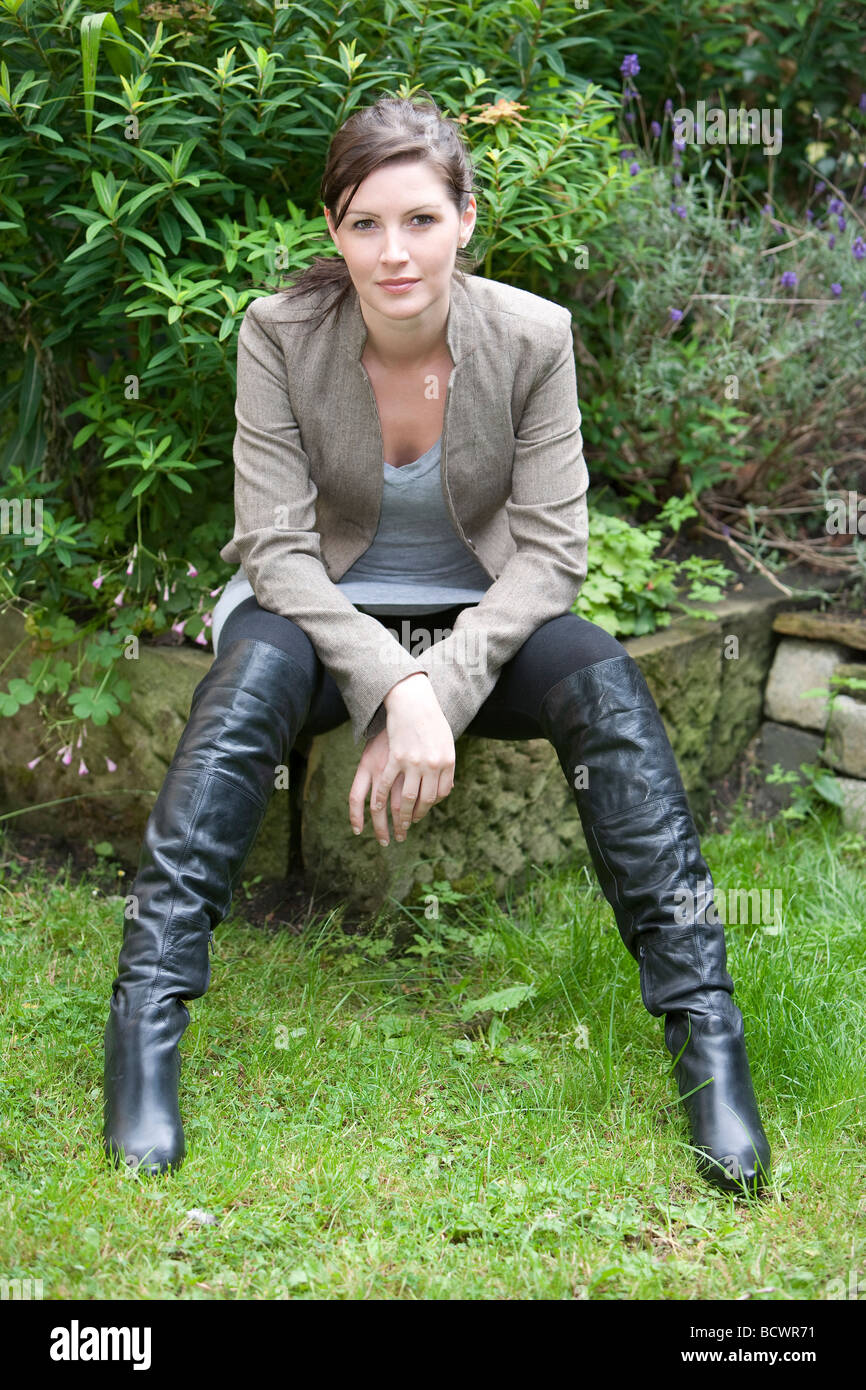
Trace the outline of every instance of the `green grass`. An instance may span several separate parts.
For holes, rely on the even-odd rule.
[[[5,1278],[42,1278],[44,1298],[733,1299],[823,1299],[857,1275],[866,1291],[864,1148],[864,847],[827,813],[802,825],[771,830],[737,819],[728,833],[705,836],[703,848],[719,885],[783,889],[783,930],[728,925],[728,957],[746,1030],[754,1081],[774,1160],[774,1186],[765,1200],[734,1200],[698,1179],[659,1021],[641,1005],[637,970],[589,873],[537,874],[528,893],[504,909],[491,900],[442,898],[438,919],[394,905],[363,936],[346,934],[337,916],[269,934],[246,924],[238,912],[217,929],[212,984],[184,1037],[181,1100],[189,1157],[176,1176],[145,1180],[108,1167],[102,1156],[102,1034],[121,930],[123,900],[97,884],[16,871],[14,856],[0,851],[0,975],[3,983],[0,1268]],[[465,1003],[512,986],[532,986],[516,1007],[476,1013],[482,1032],[461,1021]],[[197,1209],[217,1219],[210,1225],[188,1215]]]

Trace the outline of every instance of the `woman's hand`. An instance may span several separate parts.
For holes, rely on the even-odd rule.
[[[392,817],[396,841],[404,840],[410,824],[423,818],[430,808],[450,793],[454,784],[455,751],[453,736],[426,674],[419,673],[405,678],[392,687],[384,699],[387,712],[387,727],[366,743],[349,795],[350,819],[356,834],[362,830],[364,805],[369,791],[371,799],[371,819],[380,844],[388,845],[386,799],[390,789]]]

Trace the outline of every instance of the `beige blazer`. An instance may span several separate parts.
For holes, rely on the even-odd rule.
[[[360,359],[368,332],[354,287],[336,322],[333,313],[317,331],[309,332],[309,315],[325,302],[321,289],[294,301],[273,293],[249,303],[238,336],[233,537],[219,552],[223,561],[242,564],[260,605],[297,623],[342,692],[356,743],[385,727],[384,695],[410,672],[425,671],[456,740],[497,683],[499,670],[539,626],[570,609],[586,574],[588,476],[583,453],[570,312],[552,301],[486,277],[453,275],[445,336],[454,364],[446,389],[441,455],[442,491],[456,533],[494,581],[478,605],[463,609],[450,633],[413,655],[376,617],[360,612],[335,585],[375,538],[382,502],[384,446],[375,394]]]

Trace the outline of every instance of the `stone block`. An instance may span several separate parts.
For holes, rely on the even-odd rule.
[[[866,782],[857,779],[837,778],[837,782],[842,792],[843,802],[841,811],[843,824],[846,828],[866,836]]]
[[[837,770],[855,778],[866,778],[866,706],[845,695],[839,695],[834,701],[826,732],[826,739],[823,753],[824,761]]]
[[[45,750],[44,729],[36,703],[22,706],[16,716],[0,718],[0,812],[23,811],[3,824],[85,843],[110,842],[116,858],[130,866],[137,866],[146,823],[187,722],[194,690],[211,666],[213,654],[185,647],[141,643],[138,658],[127,662],[133,697],[105,727],[89,725],[87,737],[67,767],[51,751],[31,770],[26,764]],[[244,878],[284,878],[288,861],[289,825],[288,791],[282,790],[273,794],[243,874]],[[25,632],[23,617],[12,609],[0,614],[0,660],[14,652],[3,673],[3,680],[25,676],[36,653]],[[117,772],[108,772],[106,756],[116,764]],[[82,756],[88,773],[79,775],[79,762]]]
[[[819,762],[822,740],[819,734],[766,720],[761,726],[755,752],[755,762],[765,776],[778,763],[784,772],[798,772],[802,763],[815,764]],[[763,781],[755,795],[756,808],[759,813],[766,814],[789,805],[792,799],[792,784],[772,784]],[[803,785],[807,779],[800,773],[798,780]]]
[[[835,669],[834,676],[838,681],[839,678],[850,679],[862,683],[859,687],[855,686],[847,689],[841,686],[832,687],[859,703],[866,704],[866,664],[844,662]]]
[[[376,842],[367,802],[362,836],[355,836],[349,823],[348,796],[360,754],[353,742],[348,723],[314,739],[307,766],[302,813],[302,835],[305,879],[311,893],[336,892],[357,910],[374,911],[389,897],[402,901],[422,896],[436,880],[446,879],[464,891],[488,885],[499,896],[510,886],[519,889],[532,867],[570,860],[585,846],[574,798],[551,744],[545,739],[513,741],[482,739],[465,735],[457,740],[454,787],[450,795],[410,829],[403,844],[394,841],[388,804],[389,844],[385,849]]]
[[[774,722],[793,724],[799,727],[824,732],[829,714],[829,701],[827,697],[804,697],[804,692],[816,689],[829,689],[830,677],[845,658],[846,649],[835,644],[795,638],[787,638],[779,642],[766,686],[764,710],[766,717]]]

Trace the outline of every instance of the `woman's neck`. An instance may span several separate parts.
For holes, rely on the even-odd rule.
[[[415,319],[396,323],[368,306],[361,306],[362,315],[367,326],[367,337],[362,356],[368,362],[372,362],[384,370],[399,370],[420,367],[447,348],[446,330],[449,307],[447,300],[444,305],[434,304]]]

